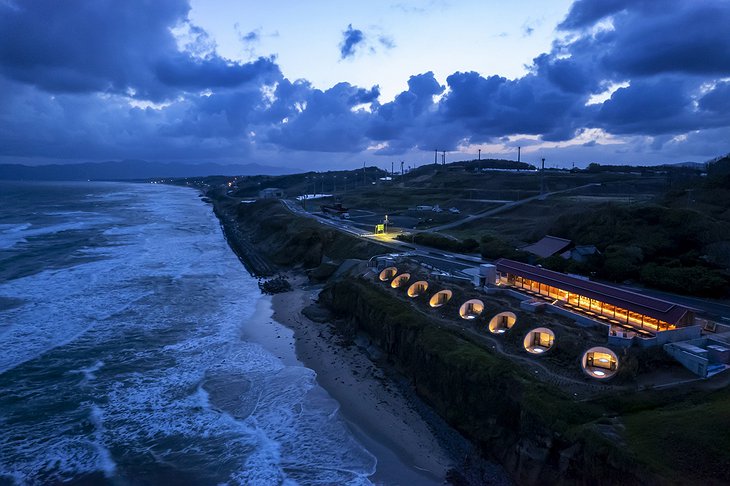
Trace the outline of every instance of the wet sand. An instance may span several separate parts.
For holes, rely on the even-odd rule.
[[[246,339],[259,343],[290,366],[303,365],[314,370],[319,384],[341,404],[340,412],[357,438],[377,459],[377,471],[370,479],[376,484],[397,485],[443,485],[446,472],[454,465],[449,452],[440,444],[430,425],[414,409],[410,401],[358,346],[344,347],[338,344],[339,338],[327,323],[313,323],[300,312],[317,298],[318,290],[302,288],[304,278],[296,277],[292,280],[294,291],[260,299],[255,315],[247,323],[243,332]]]

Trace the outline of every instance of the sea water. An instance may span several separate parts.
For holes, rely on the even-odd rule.
[[[253,314],[260,295],[256,280],[248,275],[226,243],[212,210],[190,188],[143,184],[101,183],[0,183],[0,484],[94,483],[143,484],[369,484],[367,477],[375,471],[376,459],[355,440],[338,414],[338,405],[316,384],[314,372],[302,366],[289,366],[242,335]]]

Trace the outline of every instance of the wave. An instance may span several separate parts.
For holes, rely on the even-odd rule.
[[[24,303],[0,314],[11,326],[0,338],[4,353],[0,357],[0,408],[16,416],[12,427],[0,427],[0,477],[20,482],[42,483],[70,481],[92,473],[115,480],[145,476],[153,482],[168,482],[173,478],[198,483],[281,484],[369,484],[367,477],[374,472],[377,460],[352,437],[338,412],[339,405],[317,385],[314,371],[300,366],[287,366],[259,345],[241,340],[241,331],[251,317],[260,296],[256,280],[249,276],[229,249],[210,210],[188,189],[139,186],[134,205],[116,208],[118,220],[103,229],[125,238],[87,250],[104,252],[107,258],[58,270],[51,269],[4,283],[3,293]]]

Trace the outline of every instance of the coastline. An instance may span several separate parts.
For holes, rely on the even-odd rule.
[[[316,299],[319,289],[306,287],[304,276],[288,274],[294,290],[260,299],[254,315],[242,332],[245,338],[261,345],[291,366],[305,366],[317,372],[317,381],[340,405],[340,413],[357,439],[377,460],[376,471],[370,478],[373,483],[390,485],[403,484],[435,485],[444,484],[447,472],[456,466],[453,454],[442,443],[430,424],[416,411],[411,401],[358,346],[342,346],[339,335],[327,324],[314,323],[300,312]]]

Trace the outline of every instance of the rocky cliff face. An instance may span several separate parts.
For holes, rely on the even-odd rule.
[[[568,396],[537,381],[526,372],[505,358],[487,351],[440,327],[432,320],[362,279],[346,279],[330,283],[321,294],[320,301],[339,317],[345,319],[352,331],[363,331],[373,338],[401,371],[412,380],[418,394],[433,406],[449,423],[475,442],[485,453],[504,465],[518,484],[578,484],[600,480],[600,484],[653,484],[659,480],[649,476],[623,448],[619,441],[613,441],[602,430],[607,421],[600,407],[574,401]]]

